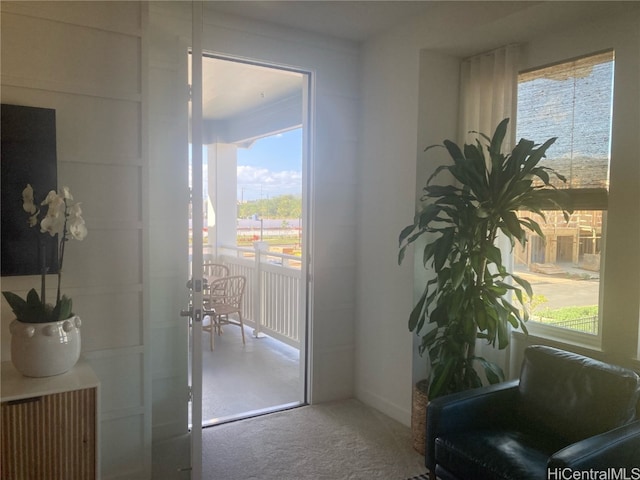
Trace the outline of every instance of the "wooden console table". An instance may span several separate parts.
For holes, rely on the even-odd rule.
[[[81,359],[70,371],[60,375],[41,378],[28,378],[16,371],[11,362],[1,362],[0,419],[0,480],[95,480],[98,476],[98,414],[99,380],[88,364]]]

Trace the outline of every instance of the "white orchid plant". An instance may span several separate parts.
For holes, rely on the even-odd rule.
[[[59,235],[58,250],[57,293],[55,306],[46,302],[45,292],[46,288],[46,269],[43,268],[41,276],[41,291],[40,296],[34,287],[27,294],[26,300],[11,292],[6,291],[2,292],[19,321],[30,323],[43,323],[64,320],[72,316],[72,300],[65,295],[61,295],[61,287],[62,269],[66,244],[69,239],[82,240],[87,236],[87,229],[82,215],[81,204],[73,201],[73,197],[68,187],[64,187],[57,193],[53,190],[49,192],[45,199],[38,205],[34,202],[34,189],[29,183],[22,192],[23,208],[28,215],[28,223],[31,228],[39,224],[40,234],[54,236]]]

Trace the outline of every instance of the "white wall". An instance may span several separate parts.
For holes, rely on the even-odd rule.
[[[397,264],[397,241],[399,232],[413,217],[415,198],[418,102],[419,52],[415,47],[413,36],[400,34],[369,43],[364,50],[362,73],[362,138],[358,168],[358,208],[357,289],[358,297],[356,333],[357,340],[356,375],[355,389],[357,397],[397,419],[408,422],[411,387],[412,340],[407,329],[407,321],[413,298],[413,277],[410,258],[400,269]]]
[[[460,49],[459,38],[474,27],[523,8],[516,4],[498,9],[494,6],[461,4],[435,4],[430,14],[416,19],[364,44],[362,58],[362,107],[361,120],[362,142],[359,167],[358,224],[358,291],[356,336],[358,340],[356,352],[356,396],[408,426],[410,419],[412,382],[426,373],[425,359],[418,357],[415,342],[407,327],[408,318],[416,295],[422,292],[425,273],[419,265],[414,274],[410,250],[402,267],[397,264],[398,236],[402,228],[412,222],[417,199],[433,164],[425,161],[422,152],[427,145],[441,142],[445,137],[456,138],[458,72],[456,54]],[[481,37],[461,48],[481,45],[488,39]],[[461,35],[449,35],[453,29]]]
[[[2,2],[2,102],[56,109],[58,169],[58,185],[69,185],[76,200],[81,201],[89,233],[83,242],[69,242],[66,250],[62,289],[74,300],[74,310],[82,319],[82,352],[101,380],[100,414],[101,470],[103,479],[140,479],[149,471],[150,406],[148,373],[145,272],[143,239],[145,235],[145,201],[141,187],[146,181],[146,158],[144,101],[147,89],[143,81],[145,8],[139,3],[66,2]],[[30,288],[39,285],[38,277],[4,277],[1,288],[23,294]],[[8,324],[14,316],[4,301],[2,307],[2,361],[10,359]],[[53,275],[48,284],[54,293],[55,283]]]
[[[425,361],[412,355],[412,341],[406,325],[413,302],[413,293],[423,287],[424,274],[416,258],[415,284],[410,258],[400,267],[396,266],[397,238],[401,228],[411,222],[419,191],[431,170],[423,167],[421,151],[428,144],[441,142],[458,110],[449,100],[457,87],[458,75],[454,60],[512,43],[530,44],[529,64],[554,56],[557,60],[590,51],[592,47],[609,43],[624,51],[628,64],[617,72],[616,95],[620,96],[614,137],[626,145],[620,155],[626,162],[619,175],[628,177],[622,186],[614,191],[614,173],[612,168],[611,203],[625,206],[620,213],[626,217],[635,210],[636,216],[627,235],[621,235],[622,223],[612,227],[622,252],[630,252],[640,230],[637,225],[638,189],[637,155],[638,109],[638,4],[607,2],[519,2],[475,3],[444,2],[434,5],[432,12],[365,43],[362,56],[362,146],[359,168],[358,223],[358,290],[356,336],[356,396],[404,423],[409,424],[413,367]],[[627,355],[637,344],[638,304],[638,251],[610,262],[605,279],[610,300],[604,303],[605,314],[623,316],[625,327],[608,333],[607,348],[613,353],[621,343]],[[618,287],[621,276],[630,278],[630,284]],[[632,266],[630,276],[623,267],[626,259]],[[628,333],[636,333],[635,340],[627,340]],[[610,15],[619,15],[614,20],[606,20]]]

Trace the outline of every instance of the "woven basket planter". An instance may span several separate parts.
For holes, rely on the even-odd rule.
[[[428,399],[427,394],[429,382],[425,379],[418,382],[414,385],[412,395],[412,405],[411,422],[412,440],[413,448],[419,453],[425,455],[426,431],[426,423]]]

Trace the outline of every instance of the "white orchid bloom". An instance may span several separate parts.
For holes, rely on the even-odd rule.
[[[63,186],[61,190],[60,191],[60,195],[63,199],[68,200],[73,200],[73,197],[68,186]]]
[[[34,197],[32,185],[28,184],[22,193],[23,203],[23,207],[24,211],[32,215],[37,213],[37,209],[34,203]],[[33,226],[30,219],[30,225]]]
[[[62,197],[60,197],[54,194],[51,198],[47,203],[48,207],[47,216],[56,217],[64,216],[65,208],[65,203]]]
[[[54,190],[51,190],[47,195],[45,199],[41,202],[41,205],[49,205],[51,209],[51,204],[53,203],[57,204],[63,200]]]
[[[80,205],[80,203],[76,203],[69,208],[68,216],[67,225],[69,232],[74,239],[79,240],[83,240],[86,236],[88,232],[86,227],[85,222],[81,215],[82,211]]]
[[[82,217],[78,217],[67,224],[69,232],[72,237],[77,240],[83,240],[87,236],[88,232]]]
[[[69,216],[72,217],[81,217],[82,212],[81,207],[81,202],[79,202],[69,207]]]
[[[35,227],[40,219],[40,233],[47,233],[53,237],[59,234],[58,254],[58,283],[56,304],[60,305],[64,302],[70,305],[70,300],[61,295],[61,277],[66,241],[72,238],[82,240],[86,237],[88,232],[82,214],[80,203],[73,204],[73,197],[68,186],[62,187],[58,193],[52,190],[40,204],[35,203],[33,187],[28,183],[22,192],[23,203],[22,208],[28,215],[28,226]],[[46,280],[46,269],[42,274],[40,301],[47,311],[55,311],[55,309],[45,302]],[[47,206],[46,213],[42,219],[43,211],[42,206]],[[28,297],[27,301],[32,302]]]
[[[65,204],[63,198],[57,195],[55,191],[51,190],[46,198],[42,203],[42,205],[48,205],[47,214],[40,224],[42,233],[49,233],[52,237],[59,233],[63,233],[65,218]]]
[[[64,216],[51,216],[47,215],[40,223],[42,233],[48,233],[52,236],[63,233],[64,225]]]

